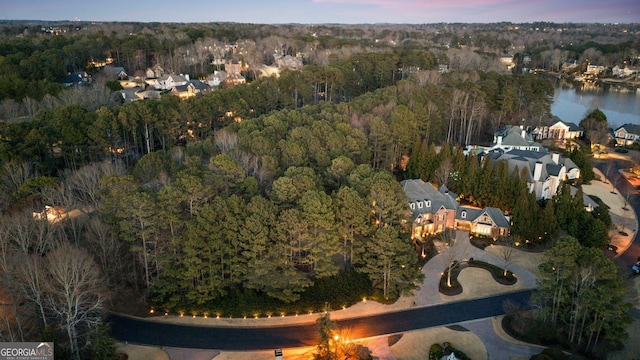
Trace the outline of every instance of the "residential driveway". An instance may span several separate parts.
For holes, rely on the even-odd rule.
[[[468,268],[461,272],[458,279],[462,286],[464,293],[454,296],[447,296],[439,293],[439,283],[441,275],[447,267],[450,249],[446,249],[441,253],[429,260],[422,270],[425,277],[424,283],[417,292],[415,301],[417,306],[431,305],[448,302],[458,301],[487,296],[487,292],[494,294],[526,289],[533,289],[536,285],[536,275],[532,272],[540,258],[540,254],[529,254],[516,250],[513,255],[513,263],[506,267],[517,276],[518,281],[515,285],[507,286],[497,284],[486,270],[474,268]],[[466,345],[474,352],[485,352],[487,359],[509,359],[515,356],[528,358],[541,352],[540,347],[523,344],[518,344],[507,336],[499,327],[493,328],[492,317],[460,324],[465,328],[474,333],[481,341],[475,346],[471,344]],[[502,266],[503,260],[499,255],[501,251],[501,246],[492,246],[485,251],[471,245],[468,231],[457,230],[456,235],[456,243],[453,248],[456,254],[453,258],[459,261],[471,258]],[[451,339],[454,344],[456,339]]]
[[[447,263],[449,259],[449,250],[445,249],[444,251],[428,261],[422,269],[425,279],[423,284],[417,292],[415,302],[418,306],[438,304],[444,302],[460,300],[464,298],[468,299],[487,295],[474,293],[473,291],[466,291],[464,286],[462,296],[444,296],[439,291],[439,285],[440,277],[447,267]],[[468,231],[457,230],[456,233],[456,244],[453,246],[457,256],[453,256],[455,260],[467,260],[471,258],[494,264],[501,267],[504,261],[497,255],[491,252],[485,251],[477,248],[470,243]],[[519,285],[516,287],[505,286],[499,287],[500,292],[508,292],[523,289],[533,289],[536,285],[536,275],[523,267],[515,263],[508,266],[507,269],[517,275]],[[464,270],[461,274],[465,274]]]

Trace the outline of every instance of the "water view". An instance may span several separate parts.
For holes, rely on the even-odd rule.
[[[615,129],[627,123],[640,124],[640,91],[610,87],[602,87],[585,84],[578,86],[569,86],[565,85],[561,86],[558,84],[555,89],[554,102],[551,108],[551,113],[564,121],[578,124],[588,113],[597,108],[604,112],[611,127]]]

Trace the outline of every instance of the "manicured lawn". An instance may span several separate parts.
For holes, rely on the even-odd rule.
[[[457,280],[459,273],[467,267],[472,267],[481,268],[489,271],[495,281],[503,285],[514,285],[518,280],[512,272],[508,271],[505,277],[503,268],[483,261],[475,260],[470,260],[455,267],[451,274],[451,287],[447,286],[447,271],[444,272],[439,283],[439,291],[445,295],[452,296],[460,294],[463,290],[461,285]]]

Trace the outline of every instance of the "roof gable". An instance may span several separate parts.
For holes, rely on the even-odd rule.
[[[625,131],[627,133],[640,136],[640,125],[632,124],[625,124],[615,130],[617,132],[621,130]]]
[[[429,213],[435,214],[442,209],[449,210],[455,210],[459,205],[457,201],[448,194],[444,194],[440,192],[430,183],[426,183],[420,179],[414,179],[410,180],[405,180],[401,182],[405,194],[409,200],[409,203],[413,213],[414,218],[420,214]]]

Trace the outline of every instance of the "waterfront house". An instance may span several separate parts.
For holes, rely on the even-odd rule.
[[[517,166],[518,172],[526,171],[528,191],[535,194],[537,200],[544,199],[550,199],[556,194],[563,181],[572,180],[576,180],[581,176],[581,172],[574,162],[567,158],[561,157],[559,153],[552,153],[535,151],[517,150],[513,150],[508,152],[496,151],[489,152],[486,156],[485,161],[505,161],[511,173],[513,173]]]
[[[522,125],[519,126],[507,125],[502,127],[495,132],[493,141],[487,150],[489,151],[496,150],[500,150],[504,152],[508,152],[514,150],[522,150],[542,152],[547,150],[540,144],[533,139],[532,135],[527,132]]]
[[[640,139],[640,125],[632,124],[625,124],[620,127],[614,131],[615,140],[617,145],[627,146],[632,144]]]
[[[572,139],[570,140],[581,138],[584,134],[584,130],[580,127],[574,123],[568,122],[564,122],[558,119],[550,126],[538,126],[532,130],[532,136],[537,140],[551,139],[556,140],[565,140]]]

